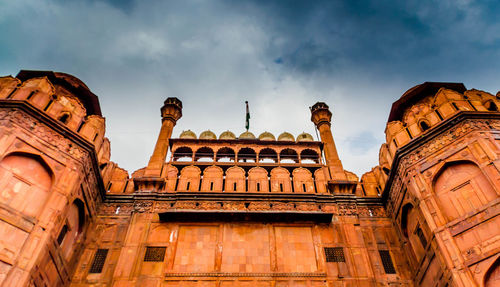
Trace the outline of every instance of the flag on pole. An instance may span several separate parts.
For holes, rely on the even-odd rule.
[[[245,127],[248,132],[249,129],[249,125],[250,115],[249,110],[248,101],[245,101],[246,107],[246,122]]]

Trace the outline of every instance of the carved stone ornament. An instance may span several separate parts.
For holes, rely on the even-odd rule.
[[[135,202],[134,203],[134,212],[142,213],[147,212],[151,212],[153,205],[154,204],[150,201],[137,201]]]
[[[340,204],[338,205],[339,215],[357,215],[358,213],[356,204]]]
[[[403,178],[409,167],[422,160],[424,160],[433,154],[448,146],[452,143],[459,144],[458,140],[470,132],[478,130],[490,130],[492,127],[496,129],[500,128],[500,120],[482,120],[476,119],[472,120],[465,120],[446,131],[432,140],[423,144],[400,160],[397,173],[398,174],[393,181],[390,190],[387,205],[387,211],[390,215],[395,208],[395,204],[401,201],[400,199],[403,183]]]
[[[76,145],[71,143],[71,141],[58,133],[51,128],[42,123],[31,116],[21,111],[17,110],[10,112],[3,110],[0,114],[0,119],[10,121],[18,125],[22,128],[28,130],[32,134],[49,144],[55,147],[59,150],[67,153],[76,159],[80,159],[86,155],[86,152]]]

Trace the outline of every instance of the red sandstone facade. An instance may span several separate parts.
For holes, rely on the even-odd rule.
[[[331,112],[324,102],[311,107],[312,119],[322,139],[316,142],[309,134],[293,135],[284,132],[277,138],[266,132],[257,137],[248,131],[238,136],[228,131],[218,137],[208,130],[198,136],[190,131],[182,132],[179,138],[172,138],[173,128],[182,115],[182,103],[176,98],[168,98],[161,109],[162,122],[159,136],[148,166],[130,174],[110,161],[110,142],[104,137],[105,125],[97,98],[81,81],[70,75],[45,71],[21,71],[17,77],[0,77],[0,284],[6,286],[352,286],[500,286],[500,131],[499,100],[496,96],[453,83],[425,83],[409,90],[393,105],[386,130],[387,141],[380,149],[380,164],[360,178],[345,170],[338,156],[331,130]]]

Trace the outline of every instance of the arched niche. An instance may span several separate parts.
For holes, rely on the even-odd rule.
[[[175,150],[173,153],[173,161],[180,161],[191,162],[193,159],[193,152],[191,148],[189,147],[183,146],[175,149]]]
[[[297,192],[304,192],[313,193],[315,192],[314,181],[312,177],[312,175],[310,171],[304,168],[295,168],[292,173],[293,177],[294,191]]]
[[[290,173],[284,168],[278,167],[271,169],[271,192],[284,192],[288,193],[292,192],[291,182],[290,177]]]
[[[235,167],[231,167],[226,171],[225,184],[225,191],[228,192],[245,192],[246,190],[246,177],[245,172],[242,168],[234,166]]]
[[[234,162],[235,160],[235,154],[234,150],[228,147],[223,147],[217,151],[216,157],[216,161],[219,162]]]
[[[484,281],[484,287],[493,287],[500,286],[500,257],[498,257],[490,267],[486,273],[485,272]]]
[[[324,167],[317,169],[314,173],[315,182],[316,188],[316,192],[319,193],[328,193],[327,182],[328,184],[328,169],[325,167]]]
[[[185,166],[181,171],[178,184],[177,191],[199,191],[200,179],[201,172],[199,168],[194,166]]]
[[[81,200],[77,199],[69,206],[66,219],[62,228],[59,233],[57,240],[60,245],[64,258],[69,261],[74,252],[76,243],[83,231],[85,220],[84,204]]]
[[[218,191],[218,192],[222,191],[223,181],[223,171],[220,167],[214,166],[210,166],[206,168],[205,167],[203,174],[203,178],[202,182],[201,191]]]
[[[176,186],[178,177],[178,169],[170,164],[166,166],[164,170],[164,175],[166,178],[165,191],[167,192],[171,192],[175,191]]]
[[[0,195],[0,201],[15,210],[30,216],[36,216],[40,211],[48,198],[50,189],[53,181],[53,174],[51,170],[40,156],[26,153],[13,153],[4,157],[0,162]]]
[[[401,230],[403,234],[407,239],[413,253],[416,258],[417,262],[419,262],[425,254],[425,249],[428,243],[427,236],[424,231],[424,221],[420,219],[418,211],[412,204],[408,203],[403,206],[401,213],[401,220],[400,224]]]
[[[269,182],[268,173],[264,168],[258,167],[254,167],[249,170],[248,175],[248,191],[251,192],[269,192]]]
[[[444,164],[434,178],[434,190],[440,207],[448,221],[458,218],[481,207],[491,201],[498,197],[494,189],[479,167],[475,163],[468,161],[458,161]]]
[[[499,111],[498,106],[492,101],[488,101],[484,104],[485,106],[488,111],[497,112]]]

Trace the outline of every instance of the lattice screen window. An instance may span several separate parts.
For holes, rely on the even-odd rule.
[[[345,262],[345,259],[343,247],[324,247],[324,251],[326,259],[326,262]]]
[[[144,259],[145,262],[163,262],[165,255],[166,251],[166,247],[146,247],[146,251]]]
[[[94,257],[94,259],[90,268],[89,273],[101,273],[106,259],[108,253],[108,249],[98,249]]]
[[[382,262],[384,269],[386,274],[396,274],[396,271],[392,261],[392,259],[388,250],[379,250],[379,252]]]

